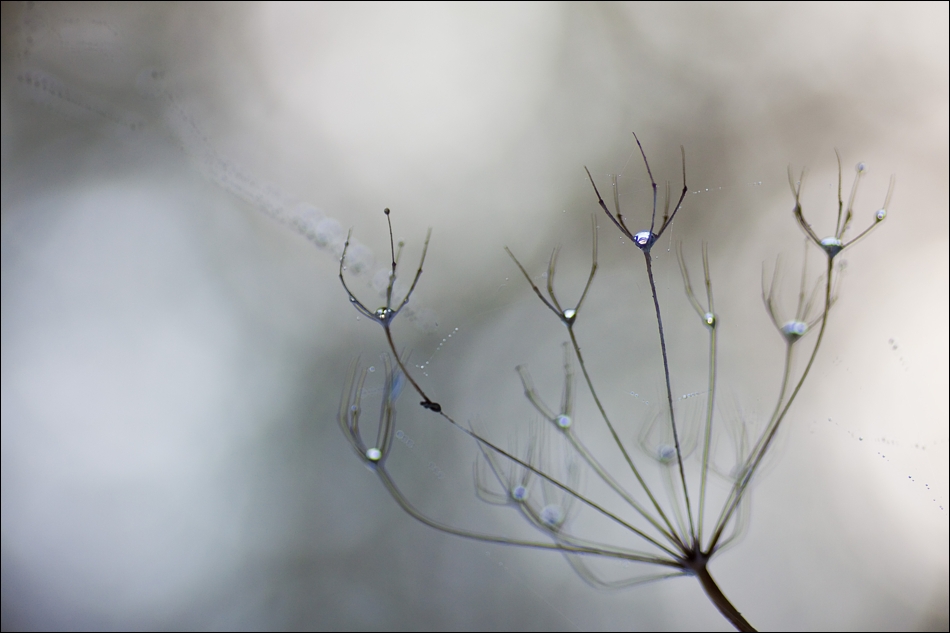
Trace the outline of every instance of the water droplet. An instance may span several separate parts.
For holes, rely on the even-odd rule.
[[[349,408],[349,409],[351,413],[355,413],[359,411],[359,409],[357,405],[351,405]]]
[[[543,523],[549,527],[554,528],[560,527],[564,520],[564,512],[560,505],[552,504],[544,507],[540,513],[540,518]]]
[[[865,163],[861,162],[860,162],[856,165],[855,169],[858,175],[865,173],[868,169]]]
[[[633,237],[634,241],[639,248],[644,249],[651,247],[657,236],[649,231],[642,231],[637,233]]]
[[[792,342],[796,341],[806,334],[808,329],[808,325],[801,321],[790,321],[781,326],[781,331],[788,341]]]
[[[380,320],[384,320],[388,318],[393,311],[385,307],[380,307],[375,313],[376,317],[380,319]]]
[[[827,237],[821,240],[820,244],[828,254],[831,257],[835,257],[843,248],[843,243],[839,238],[833,236]]]
[[[675,448],[672,445],[661,445],[656,449],[657,457],[662,463],[669,463],[675,458],[676,454]]]
[[[404,436],[405,435],[403,431],[402,430],[398,430],[395,435],[396,438],[398,439],[402,439]]]
[[[563,314],[565,319],[569,321],[573,321],[577,314],[575,309],[567,309],[566,311],[565,309]]]
[[[882,208],[876,212],[875,217],[877,222],[884,220],[887,214],[886,209]]]
[[[560,414],[555,419],[555,423],[562,429],[567,429],[571,426],[572,422],[571,417],[565,414]]]
[[[377,448],[371,448],[366,451],[366,458],[371,461],[376,462],[380,460],[382,456],[381,451]]]
[[[528,492],[527,488],[523,485],[520,484],[513,487],[510,493],[511,497],[515,500],[520,502],[525,500],[528,496]]]
[[[706,312],[703,316],[704,322],[710,327],[715,327],[716,322],[716,318],[714,314],[710,312]]]
[[[374,366],[370,366],[368,369],[368,370],[370,373],[375,372],[375,368]]]

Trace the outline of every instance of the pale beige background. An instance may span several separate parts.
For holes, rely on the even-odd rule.
[[[639,132],[658,178],[679,181],[678,145],[686,146],[690,193],[673,230],[696,266],[700,240],[709,240],[723,330],[723,404],[752,416],[769,409],[778,377],[781,347],[760,306],[761,262],[786,254],[785,309],[792,310],[802,238],[791,217],[785,167],[807,165],[806,209],[822,232],[831,230],[836,147],[849,171],[859,159],[869,164],[855,226],[869,222],[894,172],[899,180],[888,221],[852,252],[824,350],[755,492],[747,537],[711,565],[726,594],[762,629],[947,629],[948,343],[948,17],[946,4],[854,5],[152,5],[3,3],[2,37],[2,628],[729,629],[690,578],[611,593],[590,589],[558,555],[481,545],[434,532],[405,516],[349,450],[334,421],[346,368],[356,355],[377,366],[383,335],[346,305],[333,255],[263,213],[282,200],[290,216],[310,205],[356,233],[383,265],[388,244],[381,208],[388,206],[412,263],[428,226],[434,231],[425,275],[413,304],[424,317],[396,332],[425,371],[424,384],[462,420],[475,420],[501,443],[531,418],[512,367],[526,361],[551,400],[557,392],[563,330],[532,296],[501,247],[509,245],[535,275],[542,273],[551,247],[563,243],[562,293],[575,297],[586,273],[593,199],[583,165],[608,189],[609,174],[620,173],[625,206],[634,223],[646,221],[647,183],[630,132]],[[602,221],[601,271],[578,331],[609,404],[635,444],[639,412],[661,387],[642,259]],[[518,534],[519,521],[471,502],[472,447],[419,410],[408,393],[399,411],[399,427],[414,443],[394,447],[393,471],[422,507],[453,523]],[[682,296],[673,257],[658,247],[657,270],[670,324],[675,388],[680,395],[703,389],[703,336]],[[211,155],[237,163],[252,182],[224,186]],[[580,398],[577,418],[596,426],[589,400]],[[46,91],[25,84],[24,77],[47,78]]]

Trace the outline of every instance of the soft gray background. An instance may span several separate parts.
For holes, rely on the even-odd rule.
[[[855,225],[865,227],[895,172],[899,181],[887,222],[851,253],[826,345],[755,492],[746,539],[711,565],[724,592],[762,629],[947,629],[948,555],[948,16],[946,3],[885,5],[154,5],[3,3],[2,28],[2,627],[20,628],[729,629],[692,579],[679,579],[614,593],[591,590],[558,555],[486,546],[437,533],[405,517],[348,448],[334,420],[347,366],[357,354],[378,367],[383,334],[351,310],[337,281],[333,244],[322,249],[268,215],[282,199],[292,215],[309,205],[350,228],[383,265],[388,244],[381,208],[388,206],[411,268],[427,227],[434,229],[426,272],[412,304],[421,317],[396,329],[439,402],[503,443],[531,417],[512,367],[526,361],[550,401],[559,393],[561,327],[541,307],[501,248],[508,244],[535,275],[543,272],[551,247],[564,244],[558,285],[565,297],[577,296],[589,262],[589,214],[597,210],[582,166],[608,191],[610,173],[619,173],[626,213],[643,223],[650,199],[630,130],[639,132],[659,180],[679,181],[679,144],[686,146],[690,194],[673,230],[697,271],[700,240],[709,241],[723,330],[723,421],[768,413],[780,371],[781,345],[760,307],[761,262],[786,254],[782,305],[792,311],[802,242],[790,212],[786,165],[808,166],[805,209],[821,232],[831,231],[838,147],[849,179],[858,160],[868,163]],[[662,388],[642,260],[601,218],[601,270],[578,330],[606,399],[635,445],[640,408]],[[410,393],[401,400],[399,427],[414,444],[395,445],[393,472],[420,506],[452,523],[517,534],[520,522],[471,502],[472,446],[419,409]],[[704,337],[682,295],[674,258],[658,247],[657,270],[670,324],[675,389],[682,394],[703,390]],[[251,181],[224,180],[211,156],[238,163]],[[581,397],[577,416],[600,447],[590,402]],[[22,81],[41,74],[59,83],[44,92]],[[371,270],[353,283],[372,305]]]

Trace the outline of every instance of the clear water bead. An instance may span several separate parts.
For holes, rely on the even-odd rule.
[[[714,327],[716,323],[716,318],[714,314],[710,312],[706,312],[703,316],[704,321],[708,327]]]
[[[875,217],[877,221],[881,221],[885,219],[886,215],[887,214],[886,209],[882,208],[876,212]]]
[[[380,460],[382,456],[380,449],[376,448],[371,448],[366,451],[366,458],[371,461],[376,462]]]
[[[528,492],[527,488],[523,485],[520,484],[513,487],[510,493],[511,497],[515,500],[520,502],[525,500],[528,496]]]
[[[376,317],[380,319],[386,319],[391,313],[393,311],[385,307],[380,307],[375,313]]]
[[[865,163],[861,162],[859,162],[856,166],[855,168],[857,173],[861,174],[865,173],[868,169]]]
[[[831,258],[835,256],[843,249],[843,243],[839,238],[832,236],[821,239],[821,245]]]
[[[566,309],[568,310],[564,310],[563,315],[567,320],[571,321],[575,318],[577,313],[575,309]]]
[[[808,325],[801,321],[790,321],[781,326],[781,331],[788,341],[794,341],[800,338],[806,334],[808,329]]]
[[[555,419],[555,423],[562,429],[567,429],[571,426],[572,422],[571,417],[565,414],[560,414]]]
[[[540,520],[546,525],[552,528],[558,528],[564,522],[564,512],[560,505],[554,504],[543,507],[540,513]]]
[[[633,240],[638,247],[642,249],[648,248],[656,240],[656,235],[648,231],[642,231],[637,233],[633,236]]]
[[[675,448],[670,445],[660,445],[657,449],[657,457],[661,462],[666,463],[670,462],[674,459],[676,455]]]

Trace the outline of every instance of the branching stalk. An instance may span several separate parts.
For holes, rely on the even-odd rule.
[[[497,445],[475,430],[458,423],[439,402],[432,399],[412,375],[393,338],[392,323],[409,301],[421,277],[431,233],[427,234],[419,266],[406,294],[399,300],[394,297],[397,268],[404,244],[394,242],[389,208],[385,210],[389,227],[391,270],[384,294],[386,305],[373,311],[358,300],[347,285],[344,274],[349,234],[340,259],[339,278],[354,308],[381,326],[396,367],[388,357],[384,360],[386,377],[373,446],[360,426],[366,370],[360,370],[358,360],[351,365],[338,415],[341,430],[362,461],[376,473],[389,494],[409,516],[437,530],[477,541],[561,552],[584,580],[596,587],[621,588],[681,575],[694,575],[720,613],[741,632],[755,630],[719,588],[707,568],[712,557],[738,536],[743,522],[737,513],[752,482],[812,368],[823,340],[835,296],[834,258],[871,232],[886,216],[894,185],[892,178],[883,207],[875,213],[873,223],[848,243],[843,238],[852,220],[859,181],[866,168],[861,164],[845,206],[839,157],[838,209],[834,235],[820,239],[802,213],[801,197],[803,175],[797,182],[789,169],[789,182],[795,201],[793,214],[808,239],[825,253],[827,265],[822,284],[821,276],[808,293],[807,267],[803,264],[795,320],[784,322],[778,315],[775,293],[778,276],[778,262],[767,292],[763,276],[762,297],[769,316],[785,342],[784,366],[776,403],[770,419],[747,455],[745,434],[736,452],[740,468],[705,547],[703,542],[712,452],[717,381],[718,333],[706,244],[702,247],[707,309],[694,294],[680,244],[677,253],[687,297],[709,331],[708,382],[700,468],[698,504],[694,513],[686,473],[684,449],[676,420],[667,343],[650,250],[673,221],[687,194],[685,152],[682,148],[683,188],[673,210],[668,182],[662,218],[657,219],[657,186],[639,138],[635,139],[652,185],[653,205],[649,231],[632,232],[622,214],[616,177],[612,178],[614,211],[609,210],[587,170],[600,207],[620,232],[644,254],[660,342],[670,426],[676,457],[675,468],[667,446],[659,458],[671,512],[666,512],[625,445],[593,383],[574,330],[579,311],[589,293],[597,268],[597,226],[593,216],[592,264],[587,281],[576,307],[564,309],[553,288],[560,248],[554,248],[548,263],[546,297],[511,251],[506,250],[542,302],[566,325],[571,344],[564,343],[564,386],[558,412],[544,403],[523,366],[519,368],[526,397],[541,415],[561,433],[573,451],[565,459],[567,478],[556,477],[544,458],[547,436],[533,435],[524,458]],[[443,523],[424,514],[409,501],[385,467],[394,442],[395,406],[404,377],[423,400],[418,404],[437,415],[474,441],[482,454],[474,466],[476,496],[487,503],[516,508],[532,527],[542,532],[550,541],[536,541],[480,532]],[[623,486],[579,437],[573,423],[575,391],[573,357],[579,362],[587,388],[613,440],[650,504],[642,502]],[[567,524],[577,502],[616,524],[657,552],[643,551],[591,541],[571,533]],[[577,456],[649,525],[659,536],[651,535],[581,492]],[[605,578],[586,562],[593,557],[635,562],[663,568],[657,573],[613,580]],[[795,345],[820,322],[816,340],[800,377],[792,380]],[[540,498],[529,497],[528,489],[535,475],[542,480]],[[492,472],[504,493],[500,493],[484,482],[487,470]],[[820,315],[811,313],[822,294],[824,300]],[[686,452],[691,453],[694,440],[688,433]],[[728,525],[736,526],[727,538],[722,537]]]

